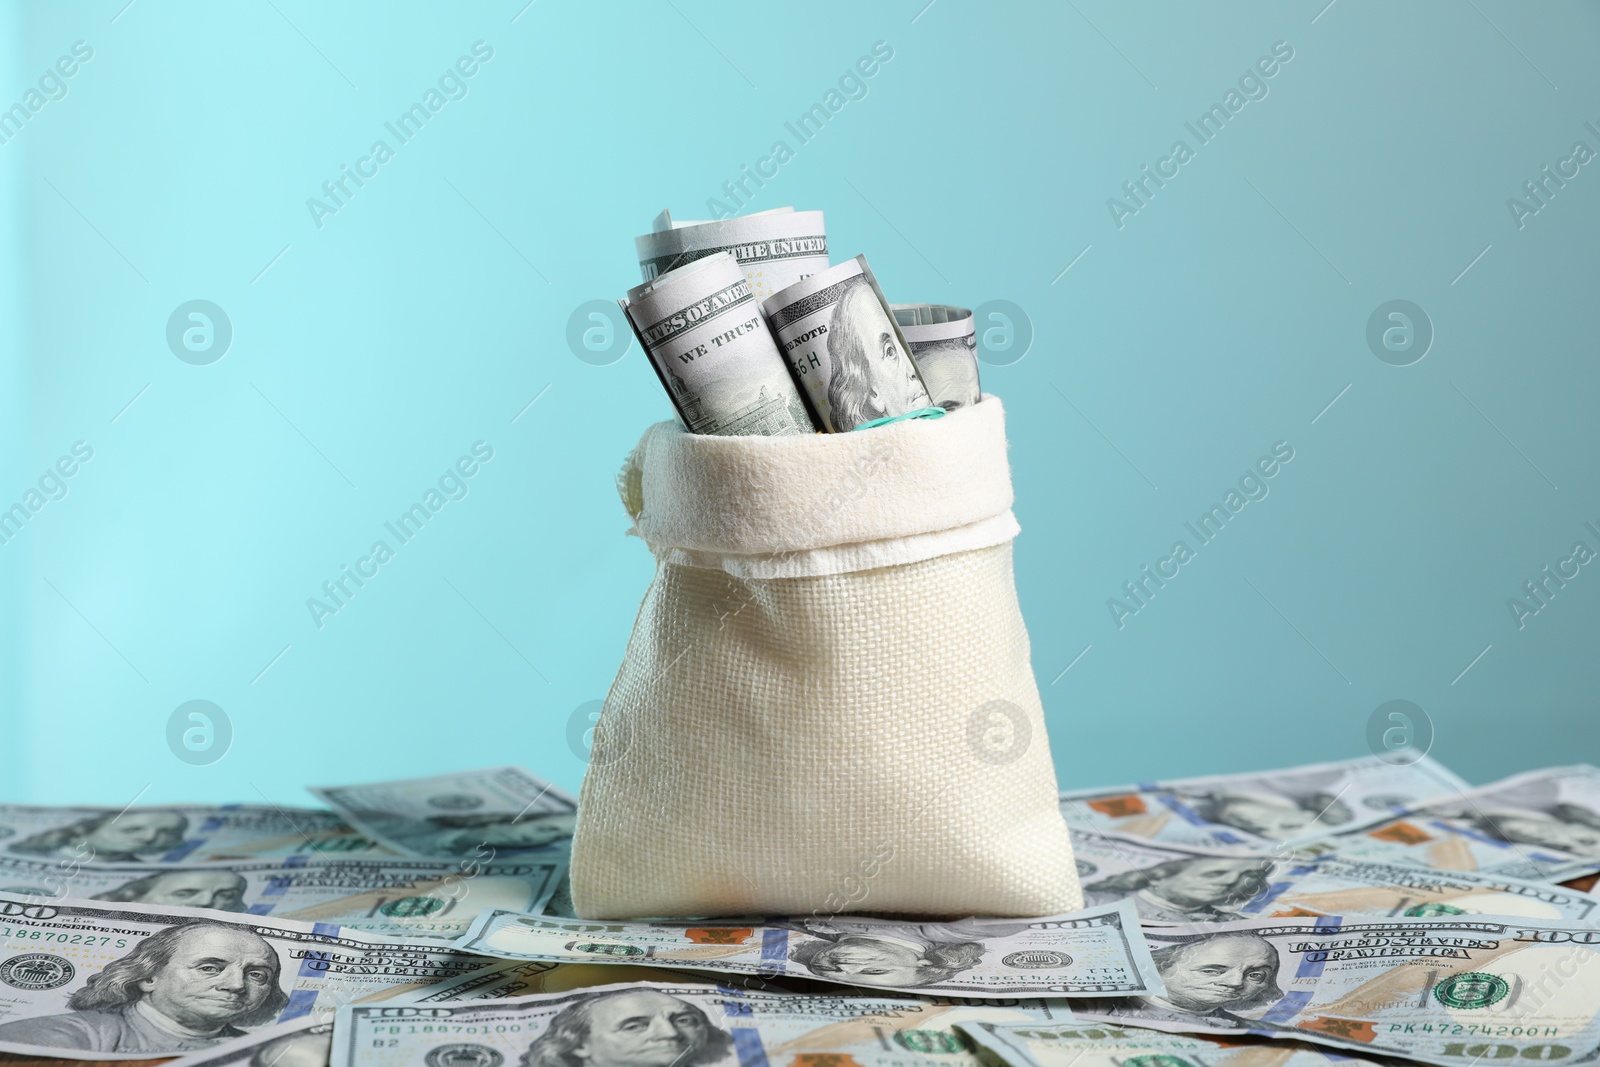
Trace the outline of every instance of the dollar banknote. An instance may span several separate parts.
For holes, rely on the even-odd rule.
[[[377,1005],[356,1005],[340,1010],[332,1059],[334,1067],[734,1067],[980,1067],[956,1025],[1059,1019],[1069,1015],[1061,1001],[1021,1000],[975,1004],[934,999],[778,994],[680,982],[613,985],[566,993],[444,1005],[384,1009]]]
[[[1121,903],[1060,916],[1018,920],[969,919],[946,923],[921,923],[850,917],[806,918],[783,923],[739,922],[591,922],[499,911],[485,911],[456,945],[466,951],[510,958],[566,962],[632,963],[740,974],[799,977],[858,986],[983,998],[1063,995],[1089,997],[1117,996],[1158,986],[1132,906]]]
[[[620,303],[685,428],[696,434],[781,436],[815,432],[813,419],[777,348],[750,287],[736,261],[724,252],[676,269],[630,291]]]
[[[973,313],[969,309],[943,305],[915,304],[895,304],[891,309],[934,404],[950,411],[979,401],[981,393]]]
[[[308,1016],[248,1033],[206,1050],[189,1054],[167,1063],[164,1067],[328,1067],[333,1036],[334,1021]]]
[[[228,861],[184,866],[95,865],[0,856],[0,892],[51,900],[68,897],[125,903],[200,908],[344,925],[367,932],[394,936],[453,938],[465,932],[481,910],[492,907],[539,911],[555,890],[566,868],[561,859],[493,862],[390,859]]]
[[[828,267],[828,251],[822,211],[796,211],[790,206],[725,220],[711,221],[677,221],[665,210],[654,221],[652,232],[635,239],[643,282],[648,282],[696,260],[722,253],[731,254],[741,267],[757,302],[794,283]]]
[[[47,903],[24,897],[0,896],[0,1051],[95,1060],[177,1055],[212,1048],[260,1027],[309,1015],[328,1017],[341,1004],[372,1001],[406,1002],[441,981],[493,967],[496,961],[463,953],[445,943],[382,938],[335,925],[192,909],[68,900]]]
[[[1600,769],[1585,764],[1530,772],[1411,806],[1391,819],[1339,833],[1322,835],[1303,843],[1307,849],[1327,848],[1348,856],[1410,864],[1449,871],[1474,871],[1517,878],[1562,881],[1600,872]]]
[[[1198,1035],[1172,1034],[1140,1028],[1067,1021],[1004,1023],[983,1021],[962,1023],[957,1028],[977,1045],[1010,1067],[1330,1067],[1339,1063],[1366,1064],[1387,1062],[1352,1056],[1332,1056],[1319,1049],[1286,1043],[1221,1041]]]
[[[1586,893],[1539,882],[1473,872],[1426,870],[1402,863],[1357,859],[1333,851],[1315,855],[1290,848],[1271,852],[1175,845],[1126,835],[1071,828],[1071,836],[1086,903],[1094,905],[1126,900],[1135,905],[1142,923],[1164,925],[1235,921],[1249,918],[1328,915],[1398,917],[1477,914],[1586,921],[1600,920],[1600,900]]]
[[[1332,830],[1366,825],[1420,801],[1469,789],[1464,781],[1425,755],[1405,764],[1377,756],[1263,772],[1151,782],[1116,788],[1062,792],[1061,810],[1068,823],[1182,844],[1263,848]]]
[[[432,777],[347,786],[312,788],[312,792],[366,834],[403,855],[425,858],[490,860],[496,857],[568,856],[576,814],[576,797],[518,767],[500,767]]]
[[[387,851],[331,811],[260,805],[232,805],[135,807],[52,807],[0,804],[0,855],[80,863],[134,862],[151,864],[186,863],[227,855],[282,857],[297,855],[383,853]]]
[[[932,400],[882,292],[863,255],[791,285],[763,301],[761,307],[775,337],[821,428],[828,432],[847,432],[884,418],[900,416],[932,405]]]
[[[631,965],[561,964],[543,961],[497,960],[482,970],[438,983],[421,995],[406,1001],[413,1004],[449,1003],[517,997],[545,993],[565,992],[595,986],[654,981],[672,983],[717,984],[726,982],[728,977],[704,973],[668,971],[663,969]],[[738,986],[748,989],[777,988],[754,976],[741,976]]]
[[[1077,1019],[1184,1033],[1250,1034],[1302,1040],[1370,1054],[1399,1056],[1445,1067],[1466,1067],[1485,1061],[1594,1062],[1600,1051],[1600,926],[1578,923],[1460,916],[1395,921],[1352,918],[1278,919],[1146,929],[1167,992],[1160,996],[1072,1004]]]

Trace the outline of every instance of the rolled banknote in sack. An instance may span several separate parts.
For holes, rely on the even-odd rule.
[[[944,305],[916,304],[895,304],[890,308],[909,346],[914,362],[935,404],[947,410],[978,402],[981,394],[973,312],[969,309]]]
[[[813,432],[813,421],[767,327],[742,268],[732,254],[720,252],[675,269],[631,290],[620,303],[687,430],[696,434],[778,436]]]
[[[819,211],[796,211],[787,207],[721,221],[674,221],[666,210],[654,221],[652,232],[635,238],[643,281],[649,282],[671,270],[724,251],[738,259],[758,301],[829,266],[823,213]]]
[[[908,346],[863,255],[797,282],[762,302],[762,311],[822,430],[843,433],[879,419],[905,415],[932,406],[932,400],[912,358]]]

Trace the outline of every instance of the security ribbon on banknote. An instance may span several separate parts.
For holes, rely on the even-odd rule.
[[[308,789],[352,824],[401,855],[425,858],[469,858],[482,862],[498,857],[567,856],[576,814],[576,797],[518,767],[501,767],[440,776],[345,786]]]
[[[821,428],[829,432],[846,432],[879,419],[901,416],[933,404],[905,340],[863,255],[788,286],[762,302],[762,311]]]
[[[1600,917],[1600,899],[1583,892],[1543,883],[1472,872],[1427,870],[1403,863],[1358,859],[1334,852],[1312,856],[1291,848],[1270,852],[1178,845],[1077,827],[1070,833],[1087,904],[1131,901],[1146,926],[1231,921],[1259,917],[1318,915],[1367,915],[1383,917],[1420,917],[1463,914],[1522,915],[1530,918],[1593,921]]]
[[[1073,1004],[1076,1018],[1166,1031],[1258,1035],[1307,1041],[1371,1053],[1395,1055],[1447,1067],[1466,1067],[1486,1061],[1594,1062],[1600,1046],[1600,927],[1580,923],[1461,916],[1395,921],[1332,917],[1149,928],[1146,932],[1167,990],[1162,996]]]
[[[751,289],[738,264],[726,253],[718,253],[667,273],[631,291],[620,303],[685,427],[692,433],[740,436],[774,436],[810,433],[816,429],[800,392],[779,353]]]
[[[642,1067],[875,1067],[980,1067],[956,1027],[978,1023],[1047,1021],[1068,1015],[1062,1001],[1018,1000],[1004,1003],[960,1004],[934,999],[778,994],[683,983],[637,983],[510,999],[385,1009],[377,1005],[354,1005],[339,1012],[332,1067]]]
[[[1288,768],[1274,771],[1144,783],[1118,788],[1062,792],[1061,811],[1069,823],[1180,844],[1265,848],[1327,830],[1365,825],[1416,802],[1469,789],[1464,781],[1425,755],[1408,762],[1373,757]]]
[[[183,1054],[217,1046],[257,1027],[314,1014],[327,1018],[338,1006],[357,1001],[406,1001],[440,981],[494,967],[494,961],[460,952],[443,943],[403,942],[364,934],[330,923],[310,923],[214,911],[68,900],[49,903],[0,893],[0,1051],[83,1059],[134,1059]]]
[[[788,922],[596,922],[487,910],[455,944],[464,950],[508,958],[568,962],[613,962],[707,970],[724,973],[803,977],[850,985],[981,998],[1050,995],[1109,997],[1159,988],[1132,905],[1124,903],[1039,919],[969,919],[946,923],[922,923],[851,917],[803,918]]]

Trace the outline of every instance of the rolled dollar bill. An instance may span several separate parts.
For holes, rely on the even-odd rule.
[[[795,211],[791,208],[782,208],[721,221],[674,221],[665,210],[654,222],[652,232],[635,238],[643,281],[649,282],[684,265],[724,252],[731,254],[742,267],[757,301],[829,266],[823,213],[819,211]]]
[[[971,918],[948,923],[924,923],[842,916],[778,922],[678,921],[597,923],[487,909],[455,944],[464,951],[505,958],[563,962],[628,963],[776,977],[797,977],[850,985],[978,998],[1026,996],[1116,997],[1160,988],[1132,905],[1124,903],[1057,916],[1015,920]]]
[[[652,232],[657,233],[668,230],[685,228],[710,224],[719,220],[688,220],[674,219],[669,209],[663,209],[652,222]],[[737,221],[764,216],[779,214],[794,214],[793,206],[784,206],[759,212],[753,212],[740,217]]]
[[[824,431],[845,432],[874,420],[908,414],[934,403],[865,257],[859,256],[790,286],[763,301],[762,310],[792,372]]]
[[[731,254],[720,252],[675,269],[631,290],[620,303],[687,430],[696,434],[777,436],[814,432],[813,420],[775,345],[743,270]]]
[[[977,402],[981,395],[973,313],[969,309],[945,305],[915,304],[895,304],[890,308],[909,346],[912,357],[935,405],[950,410]]]

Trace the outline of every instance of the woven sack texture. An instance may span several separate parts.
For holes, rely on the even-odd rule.
[[[782,438],[718,438],[684,433],[674,422],[650,427],[618,480],[626,507],[656,558],[656,572],[638,614],[623,662],[601,712],[581,793],[571,875],[574,909],[585,919],[861,912],[934,916],[1057,914],[1083,906],[1011,568],[1012,498],[1000,401],[989,397],[939,419],[910,421],[853,433]]]

